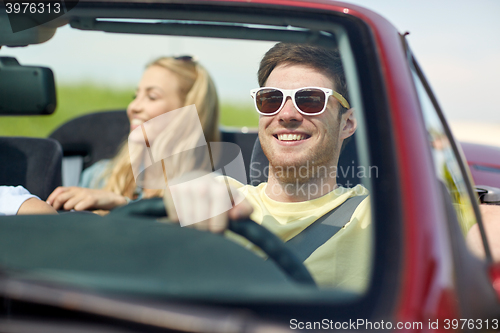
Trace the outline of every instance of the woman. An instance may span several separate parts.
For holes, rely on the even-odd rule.
[[[190,57],[163,57],[154,61],[147,66],[137,89],[135,98],[129,105],[127,109],[131,132],[140,127],[145,123],[154,118],[184,106],[195,105],[205,138],[206,142],[219,141],[218,120],[218,99],[214,83],[205,69]],[[129,154],[129,144],[125,142],[118,154],[111,160],[100,161],[83,172],[80,187],[59,187],[48,197],[47,202],[57,210],[109,210],[127,203],[131,200],[142,198],[147,198],[164,195],[162,189],[142,189],[137,187],[131,165]],[[162,140],[170,142],[163,142],[162,146],[166,146],[179,143],[170,139],[166,130],[167,135]]]

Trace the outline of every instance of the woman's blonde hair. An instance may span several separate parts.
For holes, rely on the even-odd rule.
[[[162,57],[151,62],[145,67],[158,66],[164,68],[172,72],[177,77],[179,84],[179,95],[184,107],[195,104],[204,134],[206,142],[220,141],[220,134],[218,129],[219,107],[218,98],[215,85],[206,69],[190,57]],[[127,142],[125,142],[103,175],[103,178],[107,180],[103,189],[134,199],[133,196],[136,185],[129,155],[129,148]],[[160,147],[164,147],[167,143],[172,143],[175,138],[169,137],[169,131],[165,131],[161,139],[163,143]],[[163,190],[156,190],[147,196],[163,196]],[[192,140],[198,140],[198,138],[192,138]]]

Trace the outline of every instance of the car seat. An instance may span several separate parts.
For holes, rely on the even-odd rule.
[[[45,200],[56,187],[62,185],[61,171],[62,149],[60,145],[57,141],[51,139],[20,137],[0,137],[0,155],[2,162],[0,165],[0,184],[3,185],[13,186],[22,185],[33,194]]]
[[[64,156],[83,156],[83,169],[87,168],[99,160],[113,157],[116,153],[119,146],[127,136],[129,132],[129,122],[125,110],[116,110],[114,111],[98,112],[84,115],[73,119],[65,123],[55,130],[49,137],[60,142],[63,148]]]
[[[60,142],[63,150],[63,184],[66,186],[77,185],[80,177],[81,171],[102,159],[113,157],[117,152],[121,144],[126,138],[129,132],[129,122],[125,110],[113,110],[115,111],[98,112],[84,115],[73,119],[62,125],[53,132],[49,137]],[[221,140],[224,142],[231,142],[236,144],[240,147],[245,164],[248,178],[250,160],[254,143],[257,133],[251,131],[245,132],[239,129],[227,128],[221,128]]]
[[[241,151],[245,167],[246,173],[246,178],[249,179],[250,173],[250,163],[252,155],[254,143],[257,138],[258,134],[256,131],[251,131],[245,132],[237,128],[221,128],[221,140],[224,142],[229,142],[234,143],[239,146]]]
[[[73,119],[62,125],[53,132],[49,137],[58,141],[62,146],[64,156],[62,169],[63,175],[63,184],[66,186],[74,186],[78,184],[82,170],[90,166],[101,159],[112,158],[117,152],[121,143],[125,140],[129,132],[129,122],[125,110],[113,110],[115,111],[98,112],[84,115]]]

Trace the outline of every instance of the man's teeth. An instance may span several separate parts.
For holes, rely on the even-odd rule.
[[[297,134],[280,134],[279,133],[278,138],[280,141],[297,141],[305,139],[305,135]]]

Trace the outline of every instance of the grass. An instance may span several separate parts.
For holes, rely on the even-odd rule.
[[[238,127],[258,127],[259,116],[255,109],[254,105],[250,103],[246,105],[239,105],[235,103],[226,103],[221,104],[221,112],[220,121],[223,126]]]
[[[134,92],[134,88],[116,88],[104,87],[89,83],[80,83],[76,84],[68,84],[57,86],[57,92],[58,104],[55,111],[52,115],[44,116],[2,116],[0,122],[0,136],[15,136],[46,137],[62,124],[74,118],[85,114],[99,111],[125,109],[132,99]],[[236,103],[223,103],[221,105],[221,124],[225,126],[238,127],[248,126],[249,127],[257,127],[258,123],[258,116],[251,104],[245,105],[240,105]]]

